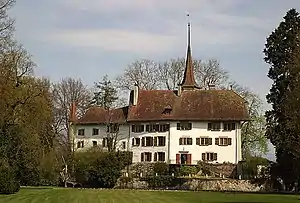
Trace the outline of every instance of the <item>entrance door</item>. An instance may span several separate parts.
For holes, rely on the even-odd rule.
[[[176,154],[176,163],[179,164],[186,164],[190,165],[191,163],[191,154],[183,153],[181,154]]]
[[[180,158],[181,157],[181,158],[180,161],[181,159],[181,164],[187,164],[187,154],[181,154]]]

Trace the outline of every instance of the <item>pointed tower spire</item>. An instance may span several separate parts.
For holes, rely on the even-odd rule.
[[[191,25],[189,20],[188,22],[188,43],[187,52],[186,61],[186,65],[184,73],[184,77],[182,82],[181,85],[183,90],[186,89],[192,89],[197,88],[197,85],[195,81],[194,74],[192,58],[191,49]],[[186,15],[189,17],[189,14]]]

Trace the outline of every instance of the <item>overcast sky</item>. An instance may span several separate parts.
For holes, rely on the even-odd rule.
[[[111,78],[121,73],[127,65],[135,60],[144,58],[158,60],[181,57],[185,57],[186,47],[186,34],[187,20],[186,13],[189,12],[192,25],[192,53],[194,58],[204,60],[215,58],[219,60],[222,67],[228,71],[232,79],[258,93],[265,103],[265,96],[270,88],[271,82],[267,77],[268,65],[264,63],[262,51],[264,47],[266,37],[277,27],[282,18],[291,7],[300,10],[300,0],[294,0],[198,0],[64,0],[53,0],[49,1],[33,0],[19,0],[10,13],[16,20],[16,37],[27,49],[33,55],[33,59],[37,64],[36,74],[40,76],[46,76],[55,81],[63,77],[69,76],[82,79],[84,83],[90,86],[101,79],[103,75],[108,74]]]

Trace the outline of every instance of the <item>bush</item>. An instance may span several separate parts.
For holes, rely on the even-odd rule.
[[[167,163],[157,162],[154,164],[154,166],[153,170],[154,174],[157,173],[159,175],[165,175],[169,174],[169,165]]]
[[[202,173],[202,174],[210,176],[212,175],[212,170],[210,166],[211,165],[202,161],[199,161],[198,164],[198,168],[199,172],[201,169]]]
[[[4,163],[0,161],[0,194],[12,194],[17,192],[20,190],[20,186],[19,182],[16,177],[15,172],[15,170],[7,164]]]
[[[257,166],[260,165],[264,166],[268,166],[269,162],[267,159],[260,157],[248,157],[245,162],[241,162],[240,161],[239,166],[242,170],[242,173],[244,177],[244,178],[249,179],[255,178],[258,174],[258,170]]]
[[[80,152],[76,154],[75,159],[75,175],[76,181],[80,183],[86,187],[95,187],[112,188],[116,184],[117,180],[121,175],[121,170],[126,166],[131,163],[132,157],[132,152],[118,152],[88,151],[86,152]]]
[[[181,166],[180,169],[180,175],[184,176],[191,175],[189,174],[193,175],[197,174],[199,170],[198,171],[197,167],[193,166]]]
[[[172,184],[175,179],[175,178],[169,175],[161,175],[159,176],[150,176],[145,178],[141,178],[141,180],[147,181],[149,185],[150,188],[163,188],[168,187],[174,185]]]

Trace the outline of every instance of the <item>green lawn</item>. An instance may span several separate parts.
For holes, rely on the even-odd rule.
[[[299,202],[300,196],[294,195],[280,195],[258,194],[242,194],[207,192],[198,192],[156,191],[145,191],[123,190],[103,190],[83,189],[43,188],[23,188],[19,193],[12,195],[0,195],[0,203],[40,203],[44,202],[51,203],[76,203],[80,202],[89,203],[97,203],[95,202],[107,203],[165,203],[227,203],[241,202],[248,203],[252,202],[261,203],[288,203]]]

